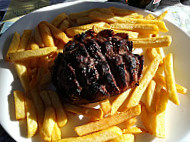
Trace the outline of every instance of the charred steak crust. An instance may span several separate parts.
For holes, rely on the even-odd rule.
[[[122,93],[128,89],[138,85],[142,73],[144,61],[143,56],[132,54],[132,48],[133,46],[131,41],[128,41],[128,35],[124,33],[120,33],[114,34],[113,30],[104,30],[96,34],[91,30],[84,33],[76,35],[72,41],[70,41],[65,45],[63,53],[60,53],[56,59],[51,73],[54,86],[55,86],[60,97],[64,101],[74,104],[82,104],[91,103],[103,100],[115,95]]]

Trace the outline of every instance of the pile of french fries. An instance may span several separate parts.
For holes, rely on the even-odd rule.
[[[171,36],[160,36],[158,32],[167,32],[168,30],[163,20],[167,11],[156,17],[150,14],[144,16],[133,11],[114,7],[108,8],[97,8],[77,13],[73,13],[68,15],[65,13],[61,13],[50,22],[44,21],[40,22],[36,27],[34,31],[28,29],[23,32],[21,37],[19,33],[15,32],[7,52],[6,60],[14,63],[17,74],[25,91],[13,90],[15,104],[16,120],[26,119],[27,125],[27,136],[32,137],[38,132],[44,141],[73,142],[102,142],[106,141],[113,142],[133,142],[135,135],[143,133],[148,133],[160,138],[165,138],[165,117],[167,105],[169,100],[178,106],[180,103],[178,93],[183,94],[187,94],[187,89],[180,85],[176,84],[173,69],[173,56],[171,52],[165,57],[163,49],[169,47],[172,41]],[[134,87],[119,95],[98,103],[99,108],[90,107],[89,105],[78,106],[65,103],[63,104],[54,90],[50,89],[49,86],[51,83],[51,75],[50,70],[58,53],[63,52],[64,45],[76,35],[88,30],[92,29],[97,33],[105,29],[111,29],[116,33],[127,33],[130,39],[133,43],[134,49],[139,48],[143,50],[142,54],[145,56],[145,64],[142,76],[138,86]],[[89,122],[85,124],[75,127],[74,130],[79,137],[66,138],[62,136],[61,131],[69,120],[67,116],[68,112],[82,115],[89,118]],[[138,121],[143,121],[144,127],[138,127]]]

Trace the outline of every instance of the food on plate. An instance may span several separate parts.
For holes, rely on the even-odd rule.
[[[150,14],[146,16],[139,14],[134,11],[113,7],[108,8],[96,8],[85,11],[70,14],[62,13],[55,17],[52,17],[51,23],[46,21],[42,21],[36,26],[33,35],[31,29],[24,30],[21,38],[19,33],[15,32],[6,55],[5,59],[13,63],[18,77],[25,92],[13,91],[15,102],[16,120],[25,119],[27,126],[27,137],[33,137],[38,131],[44,141],[53,141],[68,142],[105,141],[114,142],[123,141],[134,142],[135,135],[143,133],[148,133],[161,138],[165,138],[167,105],[169,100],[178,105],[179,103],[178,93],[186,94],[188,89],[176,83],[173,70],[173,58],[171,53],[165,57],[163,49],[171,45],[172,39],[170,35],[160,36],[159,32],[167,32],[168,30],[163,20],[167,11],[157,17]],[[72,128],[67,127],[67,122],[72,121],[73,114],[81,119],[80,115],[89,121],[82,124],[80,121]],[[78,136],[69,138],[65,137],[63,133],[66,130],[75,131]],[[137,116],[140,116],[144,127],[139,126]],[[145,57],[145,64],[143,57]]]
[[[142,56],[136,54],[132,54],[132,42],[128,41],[128,35],[123,33],[114,34],[113,30],[104,30],[100,32],[96,35],[92,30],[90,30],[80,35],[75,36],[73,40],[69,42],[65,45],[63,54],[60,53],[55,60],[55,65],[53,66],[52,77],[53,82],[61,99],[74,104],[83,104],[100,101],[108,98],[122,93],[128,89],[133,87],[137,85],[142,73],[144,60]]]
[[[32,101],[30,99],[26,98],[25,101],[26,114],[27,130],[27,137],[31,137],[34,136],[38,129],[38,125],[36,113],[35,108]]]
[[[25,107],[24,104],[25,106],[24,93],[23,92],[16,90],[13,92],[14,96],[15,108],[16,120],[24,119],[26,116],[25,111]]]

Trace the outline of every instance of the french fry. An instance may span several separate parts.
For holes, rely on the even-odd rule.
[[[150,61],[154,60],[155,57],[159,55],[157,52],[158,51],[154,48],[148,48],[146,52],[147,55]]]
[[[135,13],[135,12],[130,10],[124,9],[113,7],[109,7],[112,11],[114,14],[114,15],[123,16],[129,15],[133,13]]]
[[[154,80],[160,84],[162,86],[166,88],[166,83],[165,78],[162,74],[158,73],[156,73],[154,77]],[[185,94],[187,93],[187,88],[184,87],[178,84],[176,84],[176,88],[178,93]]]
[[[79,25],[88,24],[93,22],[93,19],[92,19],[88,17],[80,17],[76,19],[77,24]]]
[[[148,14],[148,15],[144,17],[144,19],[151,20],[155,19],[155,16],[151,15],[153,14]]]
[[[92,118],[94,120],[98,120],[103,118],[103,111],[100,109],[89,108],[85,107],[79,106],[68,104],[64,104],[64,106],[65,110],[71,112],[84,115],[85,116]]]
[[[163,20],[168,12],[169,11],[164,11],[162,14],[155,18],[155,20]]]
[[[23,34],[22,34],[19,46],[17,51],[20,52],[21,51],[25,51],[27,48],[29,43],[30,37],[31,39],[32,30],[24,30]]]
[[[40,97],[41,95],[42,100],[44,103],[46,108],[50,106],[51,106],[51,101],[47,91],[45,90],[44,90],[40,92]]]
[[[144,98],[146,98],[145,101],[146,108],[150,111],[148,112],[154,112],[155,110],[153,106],[155,104],[152,104],[156,102],[153,101],[154,97],[155,93],[154,95],[156,84],[157,83],[153,80],[151,80],[145,92],[146,97]]]
[[[97,142],[108,141],[117,137],[121,136],[122,134],[122,132],[120,128],[116,126],[114,126],[109,128],[108,128],[104,130],[91,134],[84,136],[80,137],[76,137],[70,138],[62,139],[56,142]]]
[[[15,53],[18,49],[20,41],[20,34],[16,32],[15,32],[10,44],[7,52],[6,59],[7,61],[8,59],[8,54],[11,53]]]
[[[146,132],[145,130],[139,127],[130,127],[126,129],[124,129],[121,131],[125,134],[140,134]]]
[[[18,76],[23,88],[24,88],[26,94],[27,92],[28,94],[29,88],[29,76],[28,75],[26,66],[20,63],[15,63],[15,65],[14,65]]]
[[[171,36],[162,36],[164,37],[160,37],[144,38],[139,38],[131,39],[133,42],[134,48],[155,48],[162,47],[166,47],[170,46],[170,45],[172,41],[172,40]]]
[[[164,61],[164,69],[166,84],[167,91],[169,95],[170,100],[175,104],[178,105],[180,104],[177,92],[175,83],[175,79],[173,69],[173,56],[171,53],[169,54],[163,59]]]
[[[37,118],[39,126],[40,128],[43,122],[44,116],[44,106],[42,101],[40,97],[40,95],[36,87],[34,87],[30,89],[32,100],[34,104],[37,116],[38,120]]]
[[[137,118],[132,118],[124,122],[122,123],[124,123],[126,128],[128,128],[136,124],[137,120]]]
[[[47,25],[51,31],[51,33],[52,33],[54,37],[58,39],[64,43],[66,43],[70,40],[69,39],[66,34],[51,24],[45,21],[42,21],[44,22],[40,22]]]
[[[105,99],[107,100],[104,100],[100,102],[100,106],[105,116],[107,114],[111,111],[111,105],[109,99]]]
[[[139,86],[136,87],[132,93],[130,97],[127,106],[126,104],[126,108],[128,108],[138,105],[141,98],[143,94],[149,83],[154,76],[157,70],[161,59],[160,60],[160,56],[157,56],[150,64],[147,69],[144,75],[141,79],[139,83]]]
[[[69,36],[73,36],[80,33],[93,28],[93,26],[97,26],[101,27],[110,28],[110,25],[104,22],[97,22],[93,23],[80,26],[68,28],[66,31],[66,32]]]
[[[20,91],[17,90],[13,92],[14,96],[15,108],[16,120],[26,119],[24,118],[26,117],[25,110],[25,102],[24,93]]]
[[[65,19],[59,26],[58,28],[62,31],[64,31],[68,28],[70,27],[70,23],[68,19]]]
[[[42,39],[39,29],[39,28],[40,27],[36,26],[34,34],[34,38],[36,42],[40,47],[44,47],[45,46]]]
[[[26,110],[26,114],[27,118],[26,116],[27,128],[27,137],[29,138],[33,136],[34,136],[37,131],[38,127],[37,118],[34,105],[33,105],[32,101],[26,98],[25,103]]]
[[[161,113],[165,111],[168,103],[168,94],[166,90],[162,89],[161,90],[159,94],[158,103],[158,104],[156,112],[159,113]]]
[[[43,75],[39,83],[41,85],[43,85],[51,82],[51,73],[52,72],[48,71],[44,74]]]
[[[38,26],[40,32],[43,42],[46,47],[51,47],[55,46],[54,43],[53,37],[52,37],[50,29],[47,25],[41,22]]]
[[[66,19],[67,18],[68,18],[67,14],[66,13],[62,13],[58,15],[52,20],[51,24],[55,26],[55,27],[59,27],[57,26],[60,25],[62,21]]]
[[[39,49],[39,46],[35,41],[34,37],[32,36],[30,39],[28,46],[26,49],[27,50],[34,50]]]
[[[134,138],[135,139],[133,134],[122,134],[122,135],[107,142],[134,142]]]
[[[123,103],[127,97],[128,97],[131,90],[132,89],[128,89],[128,90],[121,94],[117,96],[114,100],[111,105],[111,115],[115,114],[119,108]]]
[[[31,50],[23,51],[15,53],[10,53],[8,54],[9,58],[9,61],[16,61],[29,59],[34,58],[45,56],[46,56],[52,53],[52,52],[56,52],[57,48],[58,47],[44,47],[46,48],[42,48],[35,50]]]
[[[61,130],[58,126],[56,122],[54,125],[54,126],[51,137],[52,141],[56,141],[61,139]]]
[[[127,31],[123,30],[119,30],[111,29],[115,32],[113,33],[127,33],[129,37],[129,39],[133,38],[131,39],[135,38],[138,38],[139,34],[138,32]]]
[[[113,115],[105,118],[98,121],[92,122],[79,126],[75,127],[75,129],[74,129],[76,133],[80,136],[81,136],[94,132],[105,129],[118,124],[123,122],[131,118],[135,117],[141,113],[141,107],[142,106],[138,105],[134,107],[129,109],[125,112],[123,112],[116,114]]]
[[[56,117],[55,112],[53,108],[54,107],[48,107],[47,109],[46,107],[44,119],[42,126],[40,130],[41,138],[42,136],[43,140],[47,141],[51,141],[52,133],[54,129],[54,126],[56,122],[55,123]]]
[[[54,108],[55,108],[56,113],[57,121],[59,127],[62,127],[67,123],[68,119],[67,121],[67,116],[62,105],[58,96],[54,91],[48,91],[48,93]]]
[[[158,33],[159,30],[157,25],[151,24],[135,24],[119,23],[114,23],[110,25],[112,29],[125,30],[137,32],[145,34],[144,33],[154,34]]]

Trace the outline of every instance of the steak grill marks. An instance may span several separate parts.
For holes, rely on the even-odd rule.
[[[138,84],[142,72],[144,60],[143,57],[132,53],[132,42],[128,40],[128,35],[123,33],[116,34],[111,30],[104,30],[96,35],[92,30],[86,32],[79,35],[76,35],[73,41],[70,41],[65,45],[63,54],[59,54],[52,69],[52,79],[55,86],[59,95],[62,100],[67,101],[73,104],[83,104],[95,102],[103,100],[108,98],[111,96],[117,95]]]

